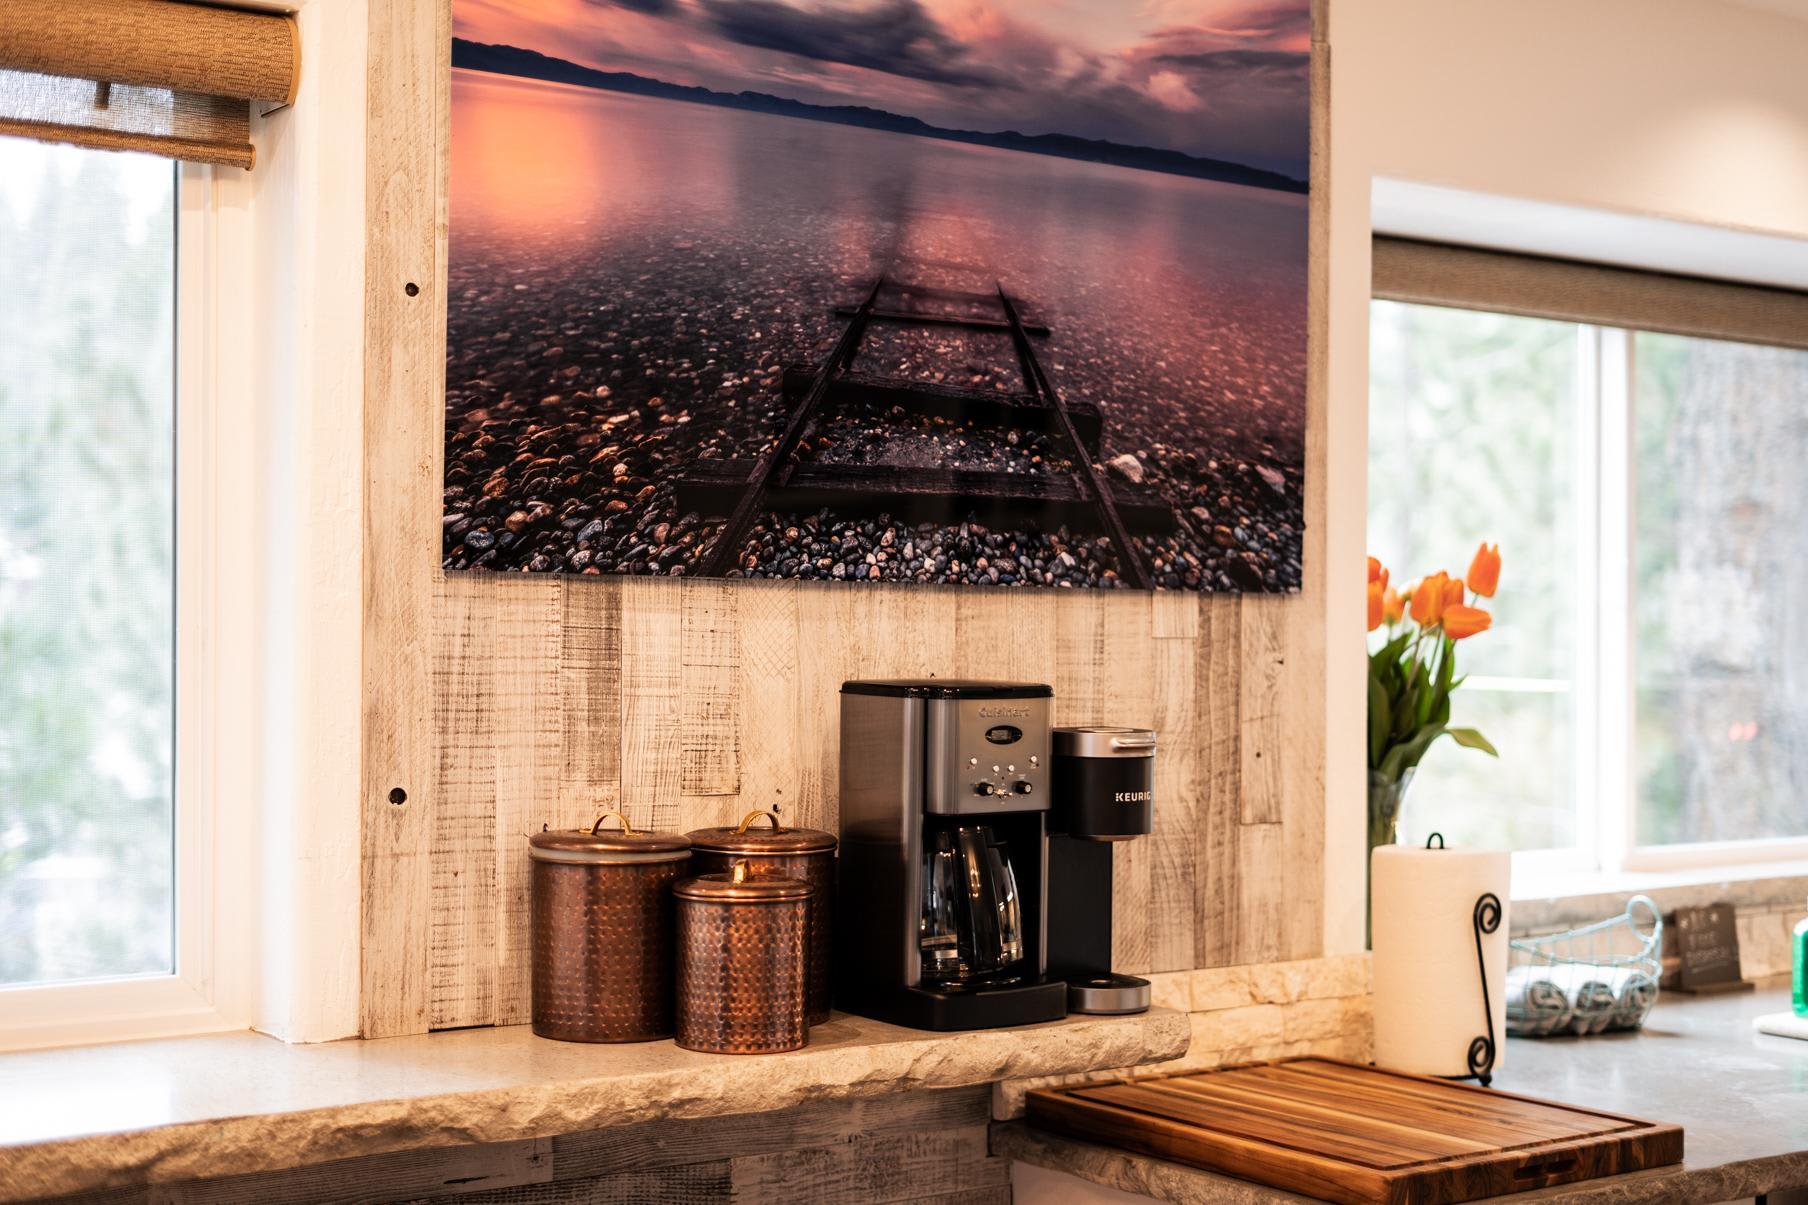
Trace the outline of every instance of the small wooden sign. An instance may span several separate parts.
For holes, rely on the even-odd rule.
[[[1750,990],[1754,985],[1741,977],[1735,907],[1731,903],[1723,902],[1704,906],[1676,908],[1666,919],[1664,930],[1664,988],[1689,993],[1705,993]]]

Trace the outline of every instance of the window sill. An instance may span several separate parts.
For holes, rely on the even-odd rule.
[[[1628,895],[1643,894],[1653,899],[1662,910],[1727,901],[1742,909],[1802,909],[1808,896],[1808,859],[1711,867],[1682,868],[1648,871],[1547,873],[1523,876],[1513,882],[1511,926],[1515,932],[1561,928],[1603,920],[1623,910]]]
[[[1191,1033],[1186,1015],[1154,1008],[1138,1017],[1075,1017],[1045,1025],[950,1034],[914,1031],[840,1013],[816,1028],[804,1050],[761,1057],[708,1055],[678,1049],[672,1041],[625,1045],[578,1045],[535,1038],[526,1026],[451,1031],[413,1037],[294,1046],[251,1032],[0,1055],[0,1166],[0,1200],[19,1200],[239,1175],[411,1149],[481,1143],[532,1143],[555,1135],[656,1121],[766,1112],[804,1103],[1131,1066],[1177,1057],[1185,1051]]]

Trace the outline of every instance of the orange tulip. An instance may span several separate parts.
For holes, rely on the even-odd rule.
[[[1367,591],[1367,620],[1368,630],[1372,632],[1382,625],[1384,611],[1384,587],[1379,580],[1368,582]]]
[[[1477,596],[1491,598],[1496,593],[1501,566],[1498,544],[1491,546],[1484,543],[1479,546],[1470,566],[1467,577],[1469,587]]]
[[[1368,575],[1367,580],[1371,583],[1379,582],[1385,590],[1389,580],[1389,572],[1376,557],[1370,556],[1366,559],[1368,563]]]
[[[1461,640],[1489,629],[1492,617],[1489,612],[1476,607],[1458,604],[1449,606],[1443,612],[1443,625],[1445,633],[1454,640]]]
[[[1389,588],[1384,591],[1383,602],[1383,617],[1386,623],[1392,624],[1400,622],[1404,615],[1404,601],[1398,591]]]
[[[1462,604],[1465,598],[1465,582],[1459,578],[1450,580],[1445,584],[1443,598],[1443,605],[1446,610],[1452,606]]]
[[[1411,601],[1411,613],[1414,620],[1422,627],[1428,628],[1436,625],[1440,620],[1443,611],[1447,586],[1450,580],[1447,573],[1440,571],[1421,580],[1413,589]]]

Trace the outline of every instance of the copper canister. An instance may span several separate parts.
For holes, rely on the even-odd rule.
[[[808,1028],[805,1009],[809,884],[791,876],[750,874],[747,862],[738,862],[732,871],[686,879],[676,884],[678,949],[676,1043],[683,1048],[718,1054],[776,1053],[805,1046]]]
[[[532,872],[532,1028],[537,1036],[580,1042],[635,1042],[670,1037],[674,1031],[674,983],[675,917],[671,886],[687,872],[689,841],[678,834],[636,832],[619,812],[607,811],[589,829],[546,831],[530,836]],[[618,820],[620,829],[605,830],[606,821]]]
[[[782,874],[805,880],[811,887],[807,1006],[809,1023],[818,1024],[829,1020],[832,993],[831,962],[836,836],[823,830],[784,827],[773,812],[752,811],[737,826],[699,829],[687,834],[693,848],[692,874],[727,873],[736,861],[747,861],[750,874]],[[752,827],[762,817],[771,823],[767,828]]]

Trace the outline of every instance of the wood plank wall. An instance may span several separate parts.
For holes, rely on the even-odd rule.
[[[991,1087],[983,1085],[800,1105],[775,1112],[689,1120],[668,1120],[519,1141],[419,1148],[295,1168],[55,1198],[52,1205],[312,1205],[368,1205],[404,1200],[416,1205],[792,1205],[802,1202],[849,1201],[917,1205],[1010,1205],[1009,1161],[988,1154]]]
[[[845,678],[890,675],[980,676],[1052,682],[1057,723],[1148,724],[1161,732],[1154,836],[1118,846],[1115,947],[1120,971],[1166,971],[1314,957],[1322,952],[1324,724],[1325,188],[1313,193],[1304,591],[1294,597],[1029,591],[442,574],[436,565],[442,444],[449,0],[370,0],[369,84],[365,613],[363,1030],[367,1037],[527,1020],[528,833],[590,823],[600,807],[621,807],[637,826],[673,830],[728,823],[754,807],[776,807],[789,824],[836,828],[838,686]],[[1328,48],[1315,40],[1313,177],[1326,182]]]

